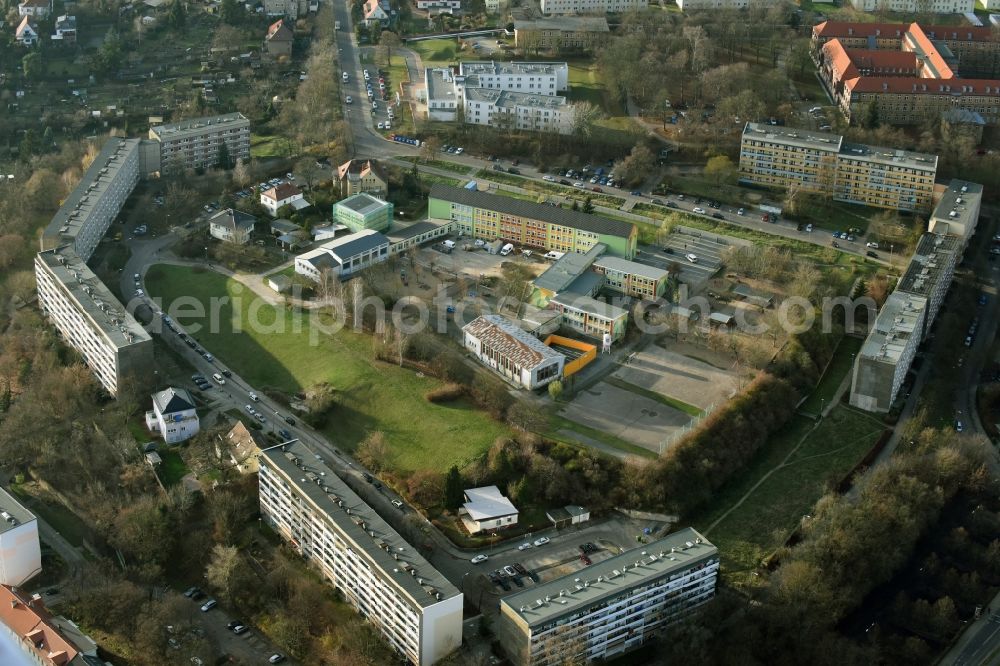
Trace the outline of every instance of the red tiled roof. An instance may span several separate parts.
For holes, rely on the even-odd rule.
[[[55,627],[50,624],[51,617],[40,598],[28,597],[19,591],[3,584],[0,588],[0,620],[24,643],[24,647],[36,656],[42,663],[60,666],[67,664],[77,656],[78,652],[77,648],[62,636]]]
[[[911,52],[880,50],[856,49],[847,49],[846,53],[849,57],[851,62],[857,67],[867,69],[880,70],[891,69],[916,71],[918,66],[916,54]]]
[[[300,190],[296,187],[288,183],[282,183],[277,186],[268,190],[263,193],[266,197],[270,198],[276,201],[280,201],[294,196],[300,194]]]
[[[938,75],[936,78],[944,79],[953,78],[955,74],[939,53],[936,47],[919,26],[915,22],[907,32],[907,36],[922,52]]]
[[[1000,97],[1000,80],[952,79],[921,79],[909,77],[859,77],[850,81],[845,81],[845,86],[849,92],[860,92],[871,93],[882,92],[900,94],[906,93],[913,94],[952,94],[957,95],[966,94],[987,95]]]
[[[823,51],[831,65],[837,80],[843,80],[857,78],[859,74],[851,59],[851,58],[838,39],[834,39],[823,45]]]
[[[267,33],[266,39],[270,41],[291,41],[294,37],[292,30],[285,25],[284,19],[280,19],[269,26]]]
[[[828,39],[853,37],[854,38],[862,38],[871,36],[890,37],[902,37],[911,24],[897,23],[861,23],[826,21],[813,27],[813,37],[823,37]]]

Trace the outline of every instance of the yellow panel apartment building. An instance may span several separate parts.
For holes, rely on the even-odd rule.
[[[844,142],[841,135],[790,128],[747,123],[743,132],[740,156],[740,178],[742,182],[780,188],[799,187],[803,191],[829,195],[839,201],[895,210],[922,211],[931,209],[938,156]]]

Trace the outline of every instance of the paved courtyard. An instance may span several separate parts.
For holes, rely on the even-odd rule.
[[[646,349],[637,353],[627,365],[622,365],[613,375],[619,379],[702,409],[721,404],[733,396],[737,390],[737,380],[735,372],[721,369],[707,362],[673,351],[669,351],[657,345],[649,345]],[[691,355],[707,356],[712,353],[706,350],[694,348]],[[688,345],[678,345],[678,349],[685,349]],[[718,359],[720,365],[724,359]]]

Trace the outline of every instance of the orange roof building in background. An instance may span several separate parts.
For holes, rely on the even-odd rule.
[[[820,62],[820,75],[840,109],[849,119],[874,102],[880,122],[902,125],[915,124],[958,108],[979,115],[985,124],[998,124],[1000,120],[1000,78],[987,78],[980,75],[985,68],[987,75],[1000,77],[1000,72],[994,71],[1000,62],[1000,42],[988,28],[940,27],[924,28],[918,24],[866,24],[828,22],[813,27],[813,44]],[[958,72],[960,65],[969,62],[973,78],[961,78]]]

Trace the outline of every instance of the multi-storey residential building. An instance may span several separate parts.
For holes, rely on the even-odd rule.
[[[333,204],[333,217],[336,223],[343,224],[354,232],[366,230],[385,231],[389,229],[393,218],[393,204],[382,200],[366,193],[358,193]]]
[[[867,12],[872,12],[888,10],[893,12],[908,13],[956,14],[973,12],[975,8],[975,0],[925,0],[850,0],[856,10]]]
[[[553,297],[550,301],[550,307],[561,314],[562,324],[585,336],[613,342],[621,340],[626,332],[628,320],[628,311],[615,305],[598,300],[590,296],[567,292]]]
[[[11,495],[0,487],[0,585],[21,586],[30,579],[41,572],[42,568],[38,525],[36,517]]]
[[[484,88],[464,88],[464,121],[468,124],[479,124],[501,129],[509,129],[552,132],[563,134],[572,133],[574,126],[574,107],[569,105],[566,97],[492,90]]]
[[[164,174],[173,174],[188,169],[213,167],[219,164],[221,147],[225,144],[230,160],[234,163],[237,159],[250,160],[250,121],[239,112],[230,114],[194,119],[152,127],[149,131],[149,138],[159,142],[161,147],[161,169]]]
[[[463,595],[337,476],[312,449],[295,440],[262,451],[259,458],[260,509],[263,519],[308,560],[314,563],[326,579],[381,633],[391,646],[413,665],[428,666],[443,658],[462,644]]]
[[[937,165],[937,156],[892,149],[845,143],[841,135],[751,123],[747,123],[742,136],[740,160],[740,179],[745,182],[781,188],[797,187],[803,191],[824,194],[841,201],[897,210],[930,210]]]
[[[38,294],[42,310],[68,344],[76,350],[104,388],[115,397],[126,382],[145,383],[153,363],[153,346],[151,337],[80,258],[66,246],[55,250],[46,250],[35,256],[35,271]]]
[[[461,9],[461,0],[417,0],[416,4],[418,9],[428,11],[436,11],[439,13],[451,13]]]
[[[176,389],[172,387],[152,394],[153,409],[145,413],[147,429],[162,436],[165,443],[170,444],[178,443],[194,437],[200,430],[200,423],[194,403],[189,392],[181,387]]]
[[[871,411],[888,412],[897,397],[921,341],[925,339],[951,285],[955,266],[960,261],[968,240],[974,232],[978,217],[982,188],[979,184],[953,181],[932,214],[931,232],[923,235],[895,291],[889,296],[856,359],[853,372],[850,400],[852,405]]]
[[[385,235],[370,229],[342,237],[325,243],[319,247],[297,256],[294,263],[296,273],[303,275],[317,282],[327,273],[340,278],[345,278],[368,267],[386,260],[389,256],[390,241]]]
[[[514,20],[515,44],[518,48],[559,51],[564,50],[573,50],[592,51],[606,42],[609,37],[610,29],[606,19],[602,17],[570,16],[561,16],[557,18],[539,18],[527,20]]]
[[[608,660],[638,647],[652,638],[662,636],[670,625],[689,617],[714,597],[719,569],[719,551],[695,530],[686,528],[664,538],[596,563],[581,570],[502,598],[497,626],[499,642],[515,666],[552,666],[579,661]]]
[[[463,79],[466,86],[547,95],[553,95],[568,90],[569,80],[568,64],[564,62],[513,62],[491,61],[464,61],[459,64],[459,82]]]
[[[988,124],[1000,123],[1000,40],[995,39],[988,28],[958,27],[924,27],[918,24],[861,24],[825,22],[813,28],[813,44],[821,76],[839,108],[850,121],[873,105],[881,122],[903,125],[938,119],[945,113],[958,109],[977,114]]]
[[[751,5],[751,0],[677,0],[678,8],[682,11],[716,10],[723,9],[745,9]],[[766,0],[763,3],[753,2],[762,6],[768,6],[776,3],[772,0]]]
[[[347,197],[364,192],[383,198],[388,194],[388,181],[381,167],[376,160],[368,159],[354,159],[337,166],[337,179],[340,186],[341,196]]]
[[[77,350],[105,389],[114,396],[126,379],[139,381],[152,363],[152,342],[149,335],[117,300],[86,264],[110,224],[117,216],[140,176],[156,166],[146,163],[142,141],[112,138],[105,143],[101,151],[44,231],[41,240],[42,251],[35,258],[36,282],[41,309],[67,342]]]
[[[111,138],[104,145],[76,187],[69,195],[43,232],[41,249],[46,250],[68,245],[83,261],[87,261],[122,208],[141,176],[145,175],[140,164],[140,140]]]
[[[660,268],[611,256],[597,258],[593,265],[595,271],[604,275],[604,286],[612,290],[626,295],[649,300],[655,299],[663,295],[665,291],[669,275],[668,271]]]
[[[638,233],[635,225],[594,215],[498,195],[435,183],[430,190],[428,218],[451,221],[456,232],[485,240],[501,239],[521,245],[555,251],[585,253],[598,243],[603,243],[610,254],[630,259],[635,256]]]
[[[632,10],[640,10],[648,8],[648,0],[540,0],[540,8],[542,13],[548,15],[611,13],[620,13]]]
[[[983,191],[982,185],[962,180],[951,180],[928,221],[928,231],[935,234],[954,236],[960,239],[960,247],[962,253],[975,230],[979,217]]]
[[[562,378],[565,356],[547,346],[534,336],[520,328],[517,323],[500,315],[482,315],[463,327],[465,347],[483,363],[502,376],[522,387],[532,390]]]

